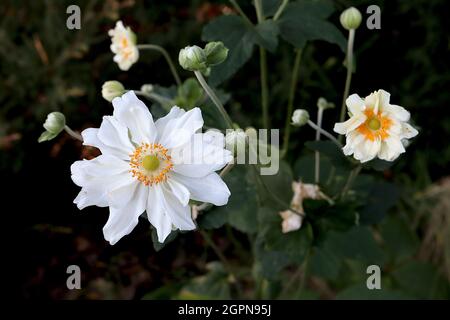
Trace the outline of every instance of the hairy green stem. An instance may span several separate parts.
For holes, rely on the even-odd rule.
[[[320,153],[319,151],[315,151],[315,183],[319,185],[320,175]],[[322,129],[322,123],[323,113],[324,109],[320,107],[318,108],[317,117],[317,126]],[[320,141],[320,131],[316,129],[316,134],[315,139],[316,141]]]
[[[177,86],[181,86],[181,81],[179,75],[171,58],[167,51],[162,47],[158,45],[150,44],[142,44],[137,46],[138,49],[144,49],[153,50],[157,51],[163,55],[167,62],[177,85]]]
[[[221,114],[228,128],[232,129],[233,127],[233,123],[225,109],[220,100],[215,93],[210,87],[207,83],[202,74],[200,71],[194,71],[194,73],[198,80],[200,84],[211,99],[212,101],[218,109],[218,110]]]
[[[340,122],[343,122],[345,120],[346,108],[346,100],[349,94],[349,93],[351,82],[353,67],[353,49],[354,43],[355,31],[356,30],[353,29],[349,30],[349,35],[347,45],[346,61],[347,71],[346,79],[342,102],[340,116]],[[339,137],[340,142],[342,138],[343,137]]]
[[[232,0],[229,1],[238,12],[241,17],[245,20],[247,24],[251,25],[253,28],[253,24],[249,18],[244,12],[237,2],[238,1]]]
[[[283,12],[289,1],[290,0],[283,0],[283,1],[277,10],[274,16],[273,15],[273,20],[276,21],[277,21]]]
[[[288,104],[286,117],[284,135],[282,152],[281,153],[281,158],[284,158],[288,150],[289,144],[291,125],[290,123],[293,110],[295,95],[298,79],[299,70],[301,62],[302,50],[297,48],[291,80],[290,89],[288,99]]]
[[[69,126],[65,125],[64,128],[64,129],[66,132],[67,133],[72,137],[82,142],[83,142],[83,137],[78,133],[72,130]]]
[[[136,90],[134,90],[135,94],[138,95],[145,97],[158,103],[162,105],[163,107],[167,105],[174,105],[173,100],[170,99],[155,93],[147,93],[142,91]]]
[[[318,126],[313,122],[310,120],[308,120],[307,124],[315,130],[320,132],[322,134],[328,138],[333,142],[340,148],[342,148],[342,144],[331,134],[327,131]]]

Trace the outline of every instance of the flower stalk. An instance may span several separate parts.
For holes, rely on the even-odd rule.
[[[288,99],[288,104],[286,118],[284,135],[282,152],[281,153],[281,158],[284,158],[287,152],[289,144],[290,134],[290,122],[294,104],[295,94],[296,89],[298,81],[299,70],[301,62],[302,50],[298,49],[296,52],[295,60],[292,75],[290,89]]]
[[[194,73],[196,77],[200,84],[211,99],[212,101],[218,109],[222,116],[228,128],[233,128],[233,123],[225,109],[222,103],[215,93],[210,87],[207,83],[203,75],[200,71],[194,71]]]
[[[342,102],[340,116],[340,122],[343,122],[345,120],[346,106],[346,99],[348,98],[353,70],[353,52],[355,32],[355,29],[350,29],[349,34],[347,46],[347,53],[346,57],[347,71],[345,85]]]

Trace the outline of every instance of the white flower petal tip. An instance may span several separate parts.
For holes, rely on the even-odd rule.
[[[104,237],[110,244],[114,244],[134,229],[141,215],[146,211],[149,222],[156,228],[159,242],[163,243],[173,230],[194,230],[196,227],[189,204],[189,199],[211,203],[218,206],[227,204],[231,192],[216,171],[225,166],[232,158],[231,152],[225,149],[225,138],[221,132],[200,133],[204,122],[199,108],[195,108],[187,112],[177,107],[173,107],[168,115],[154,122],[151,114],[145,104],[137,98],[134,92],[131,91],[113,100],[114,111],[112,116],[105,116],[99,128],[89,128],[82,132],[85,144],[99,148],[102,154],[91,160],[76,161],[71,167],[72,181],[82,188],[74,202],[80,210],[88,206],[109,207],[110,213],[108,221],[103,229]]]
[[[412,138],[418,134],[417,130],[409,124],[410,113],[401,106],[390,104],[390,94],[384,90],[381,89],[372,93],[363,100],[358,95],[353,94],[347,98],[346,103],[350,114],[350,118],[344,122],[334,124],[334,131],[338,133],[346,136],[346,144],[343,148],[344,155],[352,155],[357,160],[364,163],[377,158],[388,161],[394,161],[401,154],[405,152],[404,144],[407,140]]]
[[[301,216],[289,210],[284,211],[279,213],[283,220],[282,221],[282,233],[287,233],[298,230],[301,228],[302,224],[302,220],[303,220]]]
[[[125,27],[121,21],[118,21],[114,29],[109,30],[108,34],[111,38],[112,43],[110,47],[112,51],[115,55],[113,60],[116,62],[121,70],[126,71],[135,63],[139,60],[139,51],[137,47],[136,40],[136,36],[133,32],[129,27],[125,28]]]

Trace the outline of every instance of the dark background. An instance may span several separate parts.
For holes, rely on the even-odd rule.
[[[175,60],[181,47],[191,44],[200,44],[201,27],[224,10],[227,1],[110,1],[78,1],[84,20],[80,31],[68,31],[65,26],[67,16],[65,9],[72,1],[1,1],[0,8],[0,167],[3,188],[1,194],[5,252],[3,264],[10,268],[14,297],[48,299],[100,299],[111,298],[138,299],[169,282],[181,286],[186,279],[201,273],[212,254],[205,248],[203,238],[196,232],[184,234],[157,254],[153,249],[148,223],[140,223],[132,233],[113,247],[103,240],[102,230],[109,210],[89,207],[80,212],[72,202],[79,190],[70,180],[70,165],[76,160],[97,155],[95,150],[81,147],[80,143],[63,134],[50,143],[37,144],[47,112],[58,110],[65,114],[69,125],[76,130],[100,124],[101,116],[112,112],[111,105],[101,98],[101,86],[105,81],[115,79],[124,82],[127,88],[138,88],[144,82],[170,86],[172,79],[163,59],[153,52],[141,52],[139,63],[126,72],[121,72],[112,60],[107,32],[119,18],[137,33],[139,43],[156,43],[164,46]],[[362,96],[381,88],[391,93],[391,102],[407,107],[420,133],[394,168],[385,173],[389,179],[396,179],[417,192],[442,181],[448,175],[450,126],[449,103],[450,74],[449,69],[449,6],[446,0],[408,1],[335,1],[337,10],[330,20],[339,26],[339,12],[350,5],[358,7],[364,13],[369,4],[378,4],[382,9],[381,30],[369,30],[363,25],[356,33],[355,52],[357,67],[352,83],[352,92],[357,92]],[[314,108],[317,96],[323,96],[340,106],[345,70],[342,64],[344,57],[338,47],[322,42],[316,42],[305,49],[295,107]],[[256,56],[223,87],[234,96],[227,107],[241,126],[254,125],[259,116],[259,62]],[[281,128],[284,122],[286,99],[293,57],[289,46],[283,43],[275,55],[269,54],[272,127]],[[71,263],[81,266],[83,292],[66,290],[66,269]],[[219,246],[226,252],[229,245],[223,229],[214,233]],[[302,139],[293,143],[291,155],[301,152]],[[331,128],[334,115],[325,120],[325,127]],[[249,4],[241,4],[246,12],[253,12]],[[313,132],[304,130],[301,135],[313,137]],[[164,293],[158,293],[151,297],[165,297]]]

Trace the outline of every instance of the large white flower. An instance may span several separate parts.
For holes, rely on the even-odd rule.
[[[88,128],[82,132],[85,145],[98,147],[103,154],[92,160],[77,161],[71,166],[72,180],[82,189],[74,201],[80,209],[93,205],[104,207],[108,206],[110,210],[109,218],[103,229],[105,239],[113,244],[132,231],[137,224],[139,217],[146,211],[148,219],[157,231],[159,241],[163,242],[173,229],[192,230],[196,227],[192,220],[189,199],[207,202],[218,206],[226,204],[231,193],[216,171],[232,160],[231,152],[224,148],[224,136],[220,132],[200,133],[203,121],[200,109],[195,108],[187,112],[175,106],[167,115],[154,122],[151,114],[145,104],[137,98],[135,92],[131,91],[112,101],[114,111],[112,116],[105,116],[99,128]]]
[[[112,43],[110,47],[112,51],[115,55],[113,59],[118,65],[121,70],[125,71],[129,69],[134,63],[136,63],[139,57],[139,51],[136,44],[136,36],[130,28],[123,25],[122,21],[117,21],[114,29],[109,30],[108,34],[111,38]]]
[[[344,122],[335,124],[334,129],[335,132],[346,135],[346,144],[343,149],[345,155],[353,155],[355,159],[364,162],[370,161],[376,157],[388,161],[394,161],[405,149],[402,140],[410,139],[418,134],[418,131],[409,124],[410,113],[401,106],[390,104],[390,94],[382,89],[372,93],[363,100],[356,94],[349,96],[346,101],[350,116],[350,119]]]

